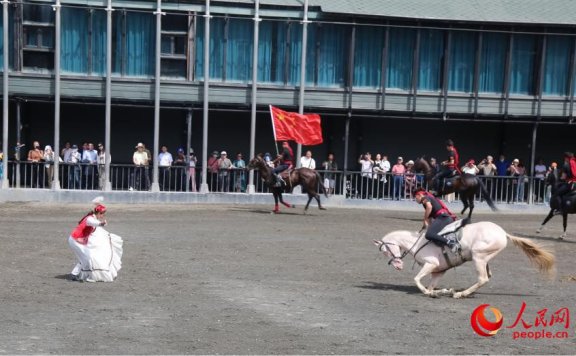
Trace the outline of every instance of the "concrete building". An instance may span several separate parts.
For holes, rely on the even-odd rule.
[[[490,0],[481,1],[375,0],[147,1],[92,0],[4,1],[0,60],[3,64],[3,150],[9,158],[17,141],[29,145],[35,140],[60,148],[67,141],[78,144],[86,141],[105,142],[116,164],[130,162],[135,143],[144,142],[156,157],[160,146],[166,144],[173,153],[179,147],[194,147],[203,167],[211,150],[241,151],[246,156],[275,149],[268,109],[270,103],[289,111],[316,112],[323,116],[324,144],[311,148],[319,161],[334,151],[341,167],[357,171],[356,158],[364,151],[415,157],[422,154],[442,156],[445,138],[453,138],[465,159],[501,153],[524,160],[530,168],[539,155],[546,160],[560,160],[563,151],[574,150],[574,118],[576,1]]]

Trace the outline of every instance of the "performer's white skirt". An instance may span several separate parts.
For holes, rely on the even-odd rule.
[[[122,250],[123,241],[120,236],[110,233],[101,227],[97,227],[93,234],[89,237],[87,246],[80,244],[70,236],[68,242],[77,257],[78,262],[71,273],[77,280],[92,282],[96,282],[100,281],[107,282],[112,282],[116,278],[121,266]]]

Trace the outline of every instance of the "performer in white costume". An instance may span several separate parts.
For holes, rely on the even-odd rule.
[[[105,217],[106,207],[100,203],[103,198],[97,198],[93,201],[96,205],[93,210],[84,216],[80,221],[69,237],[68,242],[76,256],[78,261],[71,273],[73,279],[79,281],[96,282],[100,281],[107,282],[112,282],[117,276],[117,274],[121,267],[122,247],[123,242],[120,236],[110,233],[103,228],[107,223]]]

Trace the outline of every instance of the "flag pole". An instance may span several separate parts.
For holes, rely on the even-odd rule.
[[[276,151],[276,158],[279,154],[279,150],[278,149],[276,137],[276,132],[274,120],[274,115],[272,109],[272,105],[269,105],[269,110],[270,110],[272,126],[273,130],[274,140],[274,144]]]

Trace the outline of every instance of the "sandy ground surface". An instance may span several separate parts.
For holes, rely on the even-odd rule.
[[[393,270],[371,242],[396,229],[418,230],[422,213],[359,209],[334,209],[319,211],[313,206],[309,215],[303,216],[300,209],[284,209],[282,214],[272,216],[266,206],[174,206],[110,205],[107,229],[125,239],[123,268],[114,283],[81,283],[68,280],[67,275],[74,265],[74,257],[67,244],[68,234],[90,205],[56,205],[8,203],[0,205],[0,354],[487,354],[575,354],[576,288],[574,258],[576,251],[576,220],[571,216],[568,241],[553,239],[561,233],[560,219],[555,218],[541,237],[534,233],[543,216],[478,213],[476,220],[495,221],[511,233],[549,244],[556,254],[558,274],[552,281],[542,278],[521,252],[510,244],[490,265],[494,275],[491,282],[470,299],[456,300],[447,297],[432,299],[421,295],[411,280],[419,267],[412,268],[412,258],[408,257],[403,271]],[[470,314],[480,304],[490,304],[503,312],[505,327],[513,324],[524,300],[527,306],[522,319],[532,324],[542,309],[548,308],[547,319],[560,308],[569,308],[572,318],[566,339],[513,340],[513,331],[540,330],[544,328],[504,327],[494,338],[476,336],[470,325]],[[472,264],[447,272],[440,286],[463,289],[476,282]],[[544,330],[565,330],[557,324]]]

